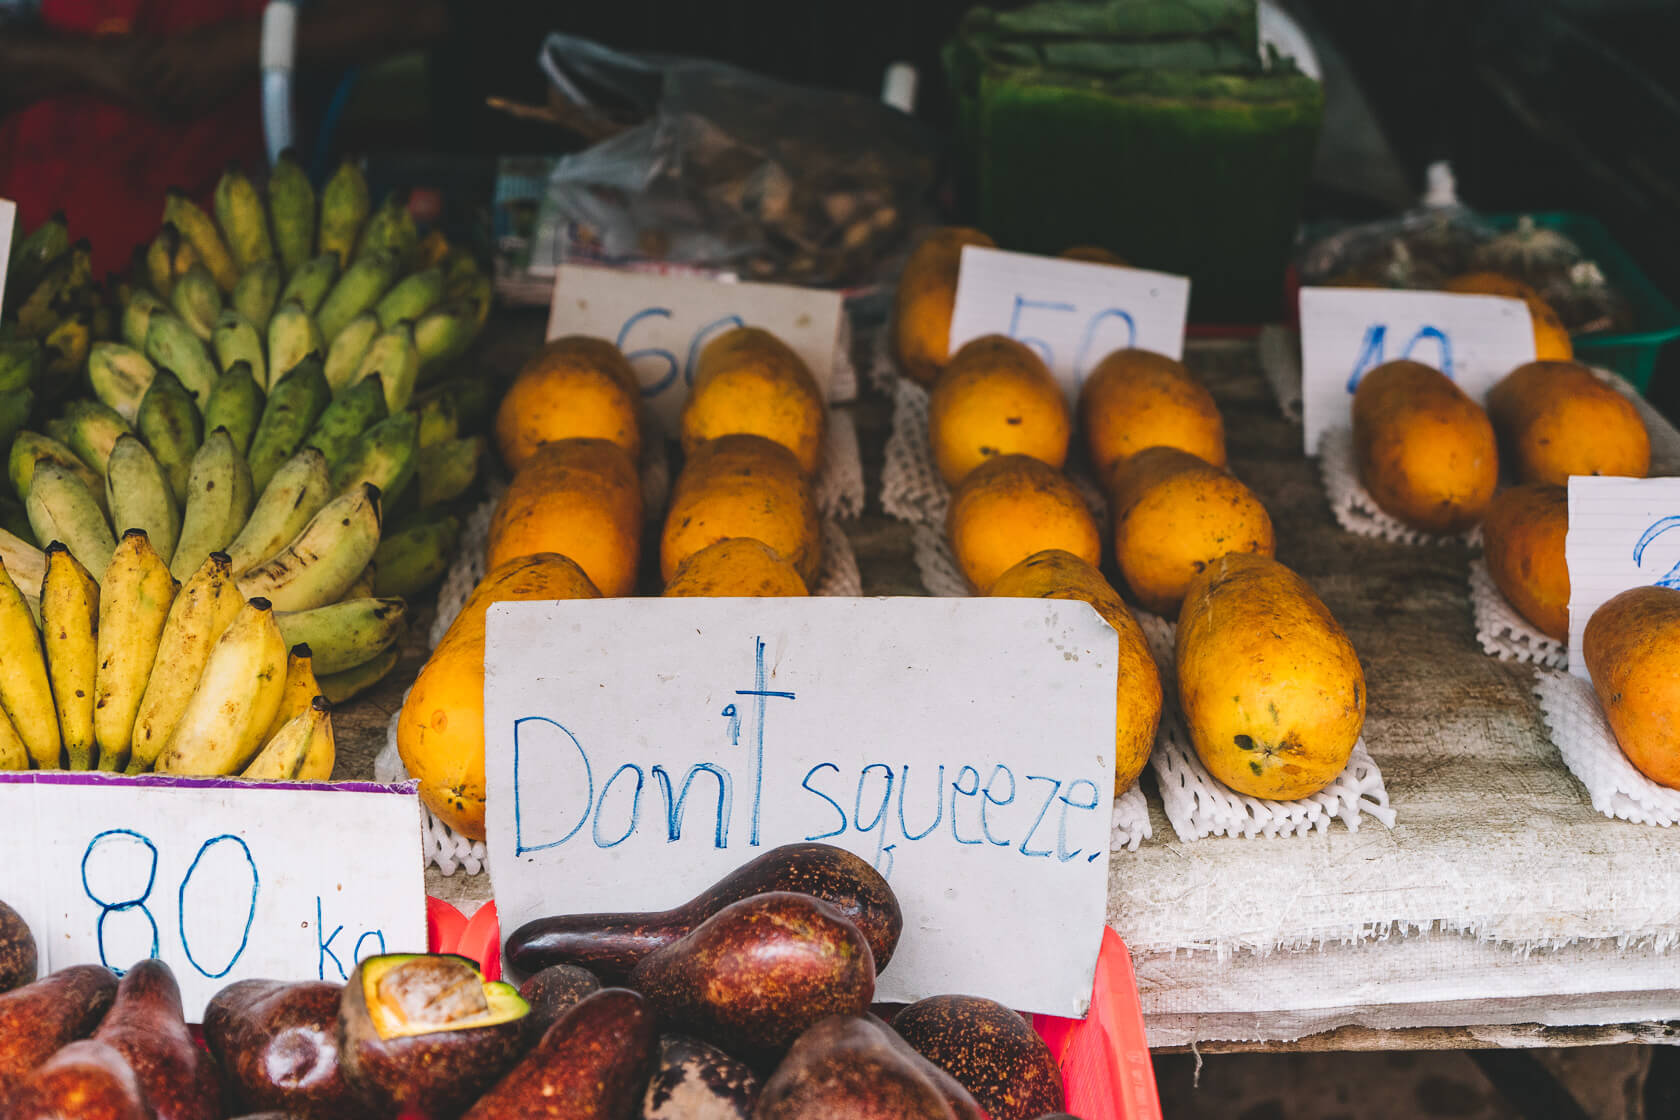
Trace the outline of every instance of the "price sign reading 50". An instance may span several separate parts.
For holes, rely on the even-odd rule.
[[[949,340],[952,352],[968,341],[989,334],[1005,334],[1034,349],[1056,376],[1070,401],[1076,400],[1084,378],[1108,353],[1125,348],[1147,349],[1176,359],[1181,358],[1190,284],[1184,277],[1111,265],[968,246],[963,249]]]

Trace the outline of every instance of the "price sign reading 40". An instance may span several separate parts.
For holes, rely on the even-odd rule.
[[[0,775],[0,809],[31,842],[30,859],[10,861],[0,873],[0,897],[19,912],[36,935],[43,973],[74,964],[99,963],[120,973],[140,960],[156,956],[170,963],[182,987],[188,1017],[192,1020],[220,987],[243,977],[343,980],[360,959],[383,952],[425,947],[423,871],[416,844],[418,811],[414,787],[355,783],[263,785],[220,780],[44,772]]]
[[[833,369],[841,335],[842,296],[836,292],[777,285],[726,282],[692,275],[663,275],[629,272],[594,266],[564,265],[557,271],[547,337],[581,334],[607,339],[624,352],[637,373],[650,414],[670,433],[674,432],[702,350],[712,339],[734,327],[753,326],[772,331],[802,357],[825,396],[833,397]]]
[[[1131,268],[968,246],[963,249],[949,338],[952,353],[969,340],[989,334],[1005,334],[1034,349],[1052,370],[1072,404],[1086,376],[1105,355],[1121,348],[1141,348],[1177,359],[1182,355],[1190,282],[1183,277]]]

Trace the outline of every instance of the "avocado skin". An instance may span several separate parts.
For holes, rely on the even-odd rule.
[[[13,990],[36,979],[38,965],[37,946],[32,933],[19,914],[4,902],[0,902],[0,993]]]
[[[268,980],[244,980],[224,987],[207,1006],[203,1023],[206,1042],[219,1063],[237,1108],[256,1111],[273,1110],[296,1120],[357,1120],[368,1116],[341,1073],[335,1031],[341,985],[317,981],[290,983]]]
[[[212,1057],[196,1045],[186,1024],[179,987],[170,967],[162,960],[152,959],[135,964],[120,980],[114,1004],[93,1036],[120,1053],[141,1083],[146,1101],[160,1120],[218,1120],[221,1116],[221,1086]]]
[[[0,1100],[5,1100],[24,1079],[62,1047],[91,1033],[111,1006],[119,983],[114,973],[100,965],[71,966],[0,996]]]
[[[530,1006],[531,1027],[530,1032],[533,1037],[539,1037],[568,1011],[584,998],[603,987],[597,977],[586,969],[569,964],[561,963],[547,967],[526,980],[518,991]]]
[[[462,1120],[632,1120],[654,1056],[657,1034],[652,1010],[640,995],[627,989],[607,988],[586,996],[549,1029],[535,1047],[465,1114]]]
[[[893,1029],[925,1058],[951,1075],[976,1098],[994,1120],[1030,1120],[1063,1110],[1065,1102],[1061,1072],[1046,1043],[1018,1013],[994,1001],[966,995],[943,995],[923,999],[900,1010],[893,1020]]]

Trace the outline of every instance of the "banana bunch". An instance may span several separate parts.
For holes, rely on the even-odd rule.
[[[322,611],[282,612],[267,597],[247,594],[226,552],[213,552],[180,582],[146,530],[132,527],[115,544],[98,581],[68,543],[56,539],[34,557],[7,541],[0,555],[0,769],[91,769],[297,781],[330,779],[335,761],[329,678],[316,675],[320,656],[304,641],[289,642],[292,632],[309,633],[340,657],[346,641],[377,641],[363,632],[401,614],[401,600],[338,603]]]

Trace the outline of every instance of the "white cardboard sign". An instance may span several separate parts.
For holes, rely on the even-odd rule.
[[[121,971],[152,955],[168,962],[180,984],[187,1018],[197,1023],[207,1002],[226,984],[249,978],[344,980],[359,959],[386,951],[424,951],[426,944],[424,873],[419,850],[419,809],[414,783],[389,787],[370,783],[254,784],[221,779],[136,777],[50,771],[0,774],[0,815],[27,849],[0,864],[0,897],[18,911],[36,935],[42,973],[75,964],[103,964]]]
[[[909,1001],[948,991],[984,995],[1021,1010],[1081,1017],[1087,1010],[1105,917],[1113,767],[1117,637],[1088,604],[1059,600],[766,598],[496,603],[488,613],[485,698],[488,862],[504,931],[550,914],[665,909],[681,903],[756,856],[783,843],[820,840],[865,857],[888,879],[904,911],[904,934],[876,989],[878,1000]]]
[[[1570,583],[1569,667],[1572,674],[1587,680],[1582,644],[1585,627],[1596,609],[1619,592],[1642,586],[1680,587],[1680,477],[1636,478],[1574,476],[1568,480],[1568,527],[1565,547]]]
[[[1053,371],[1071,402],[1076,402],[1083,380],[1105,355],[1122,348],[1147,349],[1178,360],[1182,355],[1190,286],[1186,277],[1125,267],[969,246],[963,249],[949,339],[952,354],[966,342],[988,334],[1003,333],[1032,347]]]
[[[830,396],[836,348],[839,344],[842,298],[839,292],[772,284],[727,282],[693,275],[637,273],[596,266],[561,264],[556,274],[547,335],[551,339],[574,333],[606,338],[624,352],[637,373],[649,412],[668,433],[675,433],[701,350],[716,336],[736,326],[756,326],[773,332],[802,357],[826,398]]]
[[[1411,358],[1441,370],[1478,403],[1501,378],[1535,357],[1531,316],[1524,301],[1492,296],[1420,291],[1309,287],[1301,289],[1299,307],[1302,354],[1302,398],[1305,453],[1316,456],[1324,432],[1350,423],[1352,397],[1362,375],[1386,361]]]
[[[11,254],[16,214],[16,203],[0,197],[0,312],[4,311],[4,298]]]

